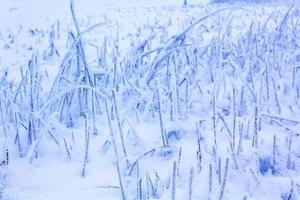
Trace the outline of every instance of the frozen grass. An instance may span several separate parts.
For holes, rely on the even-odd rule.
[[[85,31],[76,16],[76,6],[71,0],[70,8],[75,31],[69,31],[65,39],[68,47],[64,54],[60,54],[56,41],[64,33],[60,28],[61,21],[52,26],[49,33],[49,45],[41,57],[41,52],[35,51],[29,61],[20,68],[20,81],[15,82],[8,78],[9,72],[3,73],[0,86],[1,142],[2,150],[0,199],[9,199],[14,197],[13,181],[18,171],[17,163],[28,162],[40,169],[52,162],[63,165],[54,174],[60,180],[66,172],[70,178],[83,177],[75,184],[79,189],[86,180],[101,191],[107,191],[107,199],[232,199],[296,199],[300,183],[299,174],[300,161],[298,148],[299,142],[300,114],[300,57],[299,44],[300,40],[299,9],[295,7],[236,7],[204,10],[199,17],[195,15],[180,19],[175,19],[165,13],[160,17],[168,22],[164,25],[148,22],[136,27],[136,33],[125,35],[121,32],[127,28],[116,21],[107,19],[94,25],[88,24]],[[62,61],[50,85],[43,80],[50,74],[43,69],[42,61],[48,61],[59,57]],[[165,12],[173,13],[174,8],[163,8]],[[103,176],[112,176],[111,180],[102,181]],[[30,168],[25,164],[23,171]],[[71,166],[70,172],[65,166]]]

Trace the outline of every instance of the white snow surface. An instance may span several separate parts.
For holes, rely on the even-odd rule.
[[[0,110],[0,200],[107,200],[122,199],[121,185],[124,191],[123,200],[146,199],[180,200],[185,199],[241,199],[292,200],[300,199],[300,101],[299,97],[300,81],[300,12],[297,2],[209,4],[208,0],[188,0],[188,5],[183,7],[183,0],[74,0],[80,32],[100,22],[106,23],[81,37],[90,74],[104,76],[96,86],[80,86],[83,74],[75,78],[76,59],[82,59],[72,46],[71,31],[77,36],[70,9],[70,2],[66,0],[0,0]],[[184,39],[172,40],[199,19],[217,10],[227,8],[211,16],[184,34]],[[86,114],[82,115],[81,102],[85,102],[84,91],[88,91]],[[34,123],[36,137],[28,144],[28,135]],[[127,156],[123,152],[121,134],[123,133]],[[162,133],[168,141],[168,145],[163,144]],[[65,73],[65,66],[70,66],[70,73]],[[137,48],[146,41],[144,50]],[[112,91],[117,99],[114,104]],[[70,102],[69,108],[63,101]],[[153,49],[156,55],[149,55]],[[197,153],[199,147],[200,143],[201,153]],[[58,52],[53,54],[52,47]],[[108,117],[113,125],[109,126]],[[83,167],[86,173],[82,177]]]

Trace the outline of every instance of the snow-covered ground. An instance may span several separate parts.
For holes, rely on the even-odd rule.
[[[53,0],[0,0],[0,185],[0,200],[67,200],[120,199],[125,200],[143,199],[186,200],[199,199],[240,199],[293,200],[300,199],[300,41],[300,9],[297,1],[265,3],[234,3],[210,4],[208,0],[188,0],[186,7],[180,0],[75,0],[72,14],[69,1]]]

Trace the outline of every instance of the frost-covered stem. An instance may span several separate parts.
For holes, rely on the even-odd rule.
[[[10,161],[9,152],[8,148],[6,148],[5,153],[5,160],[6,166],[8,166]]]
[[[92,112],[93,128],[93,134],[96,135],[97,135],[96,120],[96,110],[95,106],[96,108],[95,103],[96,103],[95,100],[96,96],[95,98],[96,95],[94,91],[91,91],[92,99]]]
[[[175,160],[173,164],[173,168],[172,183],[172,189],[171,200],[175,200],[176,196],[176,162]]]
[[[271,115],[263,113],[262,112],[261,116],[264,117],[278,120],[282,122],[283,121],[289,122],[291,123],[300,124],[300,121],[289,118],[281,117],[282,116]]]
[[[80,33],[80,31],[77,18],[75,14],[74,5],[74,0],[70,0],[70,7],[73,20],[78,36]]]
[[[33,114],[35,111],[35,102],[34,91],[35,83],[34,79],[35,77],[34,73],[36,73],[37,62],[37,58],[34,54],[28,64],[30,80],[29,85],[30,89],[29,87],[29,110],[28,129],[28,144],[31,145],[34,140],[35,142],[36,138],[35,121],[33,115]]]
[[[240,98],[239,103],[239,107],[238,112],[239,116],[243,115],[246,111],[245,112],[246,107],[244,97],[244,91],[245,87],[244,89],[245,86],[243,86],[241,90]]]
[[[269,71],[268,64],[269,63],[265,64],[265,79],[266,83],[267,95],[267,100],[271,99],[270,98],[269,82]]]
[[[292,178],[291,182],[291,186],[290,193],[288,197],[288,200],[292,200],[293,199],[292,195],[293,197],[294,189],[294,181]]]
[[[216,98],[214,94],[213,97],[212,101],[213,113],[213,118],[212,116],[213,123],[213,127],[214,139],[214,143],[216,150],[217,148],[217,143],[216,128]]]
[[[90,138],[89,134],[88,119],[87,113],[86,112],[84,116],[85,120],[85,151],[84,160],[83,167],[81,175],[83,177],[85,177],[86,171],[86,166],[88,162],[88,157],[89,153],[88,155],[89,149],[89,142]]]
[[[83,95],[85,106],[85,111],[86,113],[90,113],[89,106],[88,107],[89,99],[89,90],[85,89],[83,89]],[[91,92],[93,92],[92,90]]]
[[[217,114],[219,119],[221,119],[222,123],[223,121],[224,126],[230,137],[231,138],[232,138],[232,134],[230,129],[224,118],[221,113],[218,112]]]
[[[199,173],[202,169],[202,158],[201,143],[201,136],[199,128],[201,122],[197,123],[196,122],[197,132],[197,141],[198,145],[197,156],[197,161],[198,171]]]
[[[178,116],[176,116],[176,121],[180,116],[181,111],[180,108],[180,100],[179,95],[178,78],[176,66],[176,62],[175,59],[177,58],[174,58],[174,73],[173,78],[174,76],[173,84],[174,84],[173,88],[174,92],[173,93],[175,97],[174,100],[175,100],[174,102],[176,106],[176,112],[174,109],[174,113]]]
[[[226,162],[225,170],[224,175],[224,176],[222,184],[220,193],[219,200],[222,200],[223,198],[225,188],[227,181],[228,176],[229,164],[229,160],[227,157]]]
[[[209,195],[212,191],[213,178],[212,175],[212,165],[210,162],[209,167]]]
[[[185,87],[186,85],[185,90],[185,112],[187,112],[189,105],[189,76],[187,73],[186,78],[186,82]]]
[[[178,153],[177,167],[176,172],[176,176],[179,176],[180,165],[181,161],[182,153],[182,147],[180,147],[179,154]]]
[[[77,91],[79,104],[79,109],[81,117],[83,114],[84,116],[84,112],[82,98],[81,92],[82,94],[81,90],[82,92],[82,90],[80,87]]]
[[[64,140],[64,144],[68,157],[70,161],[71,159],[71,157],[69,149],[66,142],[65,138],[62,140]]]
[[[18,152],[20,157],[22,157],[22,149],[20,140],[19,131],[19,123],[17,113],[14,113],[14,117],[15,127],[16,131],[15,144],[17,144],[18,148]]]
[[[237,153],[235,154],[239,155],[241,151],[242,153],[243,150],[243,138],[242,134],[244,134],[240,132],[240,136],[238,146]]]
[[[4,115],[2,103],[2,99],[0,96],[0,105],[1,117],[2,125],[5,138],[6,137],[7,137],[6,123],[5,123],[4,119]]]
[[[174,107],[175,109],[174,105],[173,96],[172,98],[173,93],[171,91],[169,96],[171,104],[170,107],[170,120],[173,121],[174,121]]]
[[[274,79],[272,76],[272,80],[274,93],[275,100],[278,112],[278,114],[281,114],[281,108],[279,102],[276,88]]]
[[[116,81],[117,77],[116,79],[117,75],[117,60],[116,62],[117,59],[115,55],[113,55],[113,75],[112,88],[115,89],[116,89]],[[115,52],[112,53],[115,54]]]
[[[63,121],[63,115],[65,112],[64,113],[65,109],[65,106],[68,100],[68,95],[64,95],[66,96],[64,97],[63,98],[59,111],[60,110],[59,118],[59,122]]]
[[[119,163],[119,159],[118,152],[115,140],[112,126],[110,117],[108,105],[108,101],[106,97],[105,101],[106,113],[109,126],[111,138],[113,145],[115,156],[117,168],[118,177],[119,179],[119,183],[121,191],[122,200],[126,200],[125,192],[124,191],[122,179]]]
[[[233,148],[232,142],[230,140],[230,145],[231,149],[230,147],[231,151],[231,155],[235,166],[236,171],[238,168],[238,163],[237,159],[236,154]]]
[[[119,116],[118,107],[116,101],[115,92],[113,91],[112,93],[114,105],[115,107],[115,112],[117,120],[118,127],[120,135],[122,146],[123,151],[125,158],[126,160],[127,158],[127,153],[125,144],[124,140],[123,131],[120,120]]]
[[[258,110],[257,106],[255,106],[255,110],[254,123],[254,131],[252,143],[252,147],[253,147],[257,148],[258,140]]]
[[[138,181],[138,200],[142,200],[143,196],[143,194],[142,191],[143,193],[142,188],[142,179],[141,177]]]
[[[163,146],[168,146],[168,144],[169,146],[168,141],[166,137],[165,132],[163,125],[163,122],[161,109],[161,105],[160,96],[158,88],[157,87],[157,91],[158,105],[159,116],[160,126],[161,136],[162,138]]]
[[[193,167],[190,168],[189,185],[188,200],[192,200],[193,186],[193,180],[194,176]]]
[[[236,119],[237,115],[236,110],[236,91],[234,86],[233,88],[233,127],[232,138],[233,150],[235,150],[235,146],[236,130]]]
[[[74,132],[72,130],[71,135],[73,145],[75,145],[75,139]]]
[[[291,156],[291,150],[293,138],[293,133],[292,133],[289,138],[288,145],[288,149],[287,164],[287,169],[292,169]]]
[[[197,80],[196,83],[198,89],[201,95],[202,96],[203,96],[203,92],[200,85],[199,80]]]
[[[276,164],[276,137],[274,134],[273,139],[273,168],[275,168]]]
[[[221,178],[222,180],[221,176],[222,178],[221,164],[221,158],[219,155],[218,162],[218,173],[219,181],[219,185],[221,185]]]
[[[141,186],[142,180],[140,176],[139,162],[137,162],[136,167],[136,180],[137,184],[136,189],[136,198],[137,200],[141,200],[142,198],[142,188]]]
[[[141,122],[140,121],[140,119],[138,111],[136,107],[135,106],[134,111],[136,118],[137,123]]]
[[[150,176],[149,178],[149,174],[150,173],[146,172],[146,198],[147,200],[150,199],[150,195],[149,186],[150,188],[149,180]]]
[[[86,57],[82,43],[82,41],[79,37],[77,45],[79,51],[78,52],[78,56],[79,54],[81,58],[85,69],[85,75],[90,86],[93,86],[93,83],[91,78],[90,75],[87,63]],[[70,8],[72,16],[73,21],[76,29],[77,35],[78,37],[81,33],[79,27],[78,19],[77,18],[74,7],[74,0],[70,0]]]
[[[292,81],[292,87],[294,90],[295,86],[295,80],[297,69],[297,67],[293,67]]]

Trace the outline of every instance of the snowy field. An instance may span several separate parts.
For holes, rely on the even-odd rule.
[[[212,3],[207,0],[188,0],[186,6],[182,0],[77,0],[70,2],[66,0],[0,0],[0,200],[144,200],[148,199],[177,200],[295,200],[300,199],[300,4],[298,0],[254,3],[246,0],[238,3]]]

